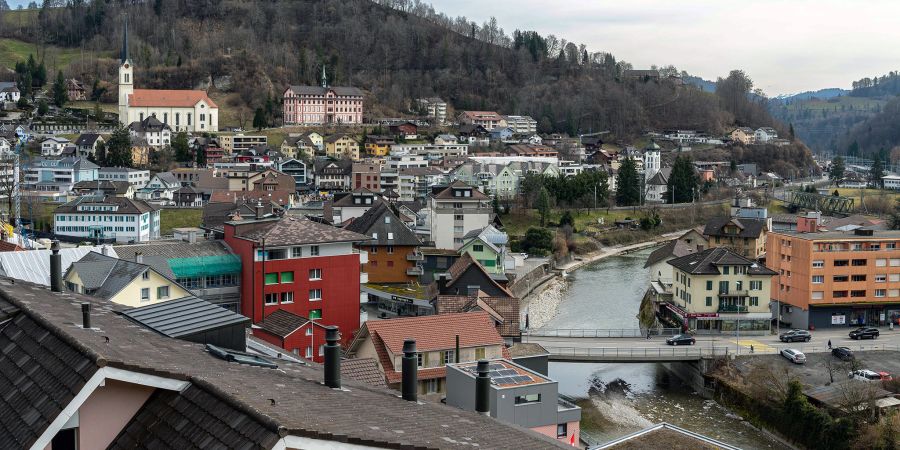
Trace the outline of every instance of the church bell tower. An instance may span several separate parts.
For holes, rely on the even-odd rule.
[[[130,122],[128,116],[128,100],[134,89],[133,83],[134,79],[133,75],[134,71],[132,62],[129,58],[128,53],[128,37],[127,16],[124,22],[123,42],[121,52],[118,83],[118,98],[119,122],[127,126]]]

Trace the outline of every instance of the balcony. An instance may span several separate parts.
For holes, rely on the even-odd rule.
[[[406,257],[407,261],[422,261],[424,260],[424,256],[421,252],[415,251],[407,254]]]
[[[423,268],[420,266],[415,266],[413,267],[407,268],[406,273],[407,275],[414,276],[419,276],[423,275]]]
[[[718,308],[718,313],[748,313],[748,307],[744,305],[728,304],[720,304]]]
[[[749,290],[729,290],[725,291],[723,290],[718,293],[718,297],[749,297]]]

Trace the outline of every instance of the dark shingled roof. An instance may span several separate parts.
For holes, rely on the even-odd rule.
[[[285,338],[301,327],[310,322],[310,319],[298,315],[285,310],[280,309],[273,312],[267,316],[261,321],[255,324],[264,330],[278,337]]]
[[[353,220],[345,229],[357,233],[363,234],[373,239],[369,245],[390,246],[421,246],[421,242],[416,236],[397,216],[388,205],[382,202],[369,209],[361,216]],[[393,239],[388,238],[389,232]],[[372,238],[377,234],[377,239]]]
[[[240,227],[241,222],[234,222],[237,226],[236,237],[257,242],[265,238],[267,246],[279,246],[336,242],[360,242],[370,240],[367,236],[310,220],[303,217],[292,216],[279,219],[270,219],[260,223],[243,233]]]
[[[675,239],[666,243],[666,244],[652,252],[645,263],[644,268],[647,268],[666,259],[673,257],[679,257],[687,255],[694,252],[694,248],[679,239]]]
[[[734,237],[745,238],[751,238],[755,239],[759,237],[766,228],[767,224],[765,220],[742,218],[719,217],[710,219],[707,223],[703,233],[706,236]],[[725,233],[724,229],[727,224],[733,224],[739,228],[739,234],[731,234]]]
[[[156,390],[109,446],[107,450],[119,450],[143,448],[194,449],[202,448],[271,449],[280,438],[277,432],[262,422],[235,409],[215,396],[192,384],[182,393],[160,389]]]
[[[670,260],[668,263],[676,268],[688,273],[698,275],[716,275],[720,274],[719,266],[749,266],[748,275],[771,276],[777,275],[777,273],[750,259],[746,258],[723,247],[718,247]]]
[[[485,449],[504,448],[529,449],[564,448],[553,439],[470,412],[427,401],[408,402],[389,391],[345,378],[343,390],[330,389],[322,384],[323,372],[319,366],[305,366],[284,360],[278,361],[278,370],[245,365],[213,357],[202,345],[169,338],[149,331],[115,313],[115,307],[107,302],[68,292],[51,294],[45,287],[19,281],[0,280],[0,297],[22,311],[0,330],[0,448],[30,448],[101,366],[158,376],[190,383],[182,392],[160,392],[143,406],[112,444],[112,448],[207,448],[234,446],[241,448],[272,447],[273,435],[293,435],[313,439],[386,448],[457,449],[477,447]],[[72,326],[81,322],[81,302],[91,303],[95,330]],[[366,417],[365,426],[360,426],[360,417]],[[227,444],[216,445],[217,439]]]
[[[223,231],[225,223],[231,220],[234,213],[238,213],[242,218],[254,218],[256,214],[256,209],[259,202],[253,199],[241,199],[236,201],[222,202],[210,202],[203,208],[202,227],[209,230]],[[262,213],[263,217],[268,217],[280,215],[284,209],[276,203],[271,201],[264,201],[262,204]]]
[[[387,388],[384,375],[378,368],[375,358],[355,358],[351,359],[341,359],[341,374],[354,380],[374,386],[379,387]]]
[[[95,252],[89,252],[81,260],[74,262],[66,272],[75,271],[81,280],[85,290],[94,290],[90,295],[105,299],[111,298],[145,271],[152,270],[148,265],[123,260]]]
[[[520,322],[520,302],[518,297],[503,297],[475,296],[469,297],[465,295],[439,295],[433,302],[437,314],[443,314],[482,311],[488,312],[498,324],[497,329],[502,337],[521,337]]]
[[[363,92],[359,89],[354,87],[328,86],[327,88],[319,86],[309,86],[293,85],[289,87],[298,95],[309,95],[324,96],[328,90],[332,90],[337,96],[352,96],[363,97]]]
[[[109,205],[119,207],[114,211],[102,211],[102,214],[141,214],[160,209],[142,201],[108,195],[104,197],[100,196],[82,196],[60,206],[55,209],[55,214],[76,213],[92,213],[89,211],[79,211],[78,206],[84,204]]]
[[[456,180],[448,186],[440,187],[435,186],[432,192],[432,196],[437,199],[469,200],[485,200],[489,198],[476,188],[461,181]],[[467,188],[472,190],[471,197],[457,197],[453,195],[453,190],[463,189]]]
[[[183,298],[130,309],[123,311],[123,315],[143,325],[168,337],[177,338],[242,323],[249,325],[250,319],[226,309],[196,297]]]

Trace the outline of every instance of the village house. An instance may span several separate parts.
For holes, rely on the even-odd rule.
[[[150,146],[156,148],[172,145],[172,131],[168,124],[159,120],[154,114],[138,121],[130,123],[128,126],[130,133],[134,140],[146,142]]]
[[[530,116],[523,116],[512,115],[503,117],[506,122],[508,127],[512,130],[514,134],[523,135],[534,135],[537,131],[537,121]]]
[[[755,131],[750,128],[746,127],[740,127],[733,130],[729,135],[730,139],[736,142],[746,145],[755,143],[756,137]]]
[[[17,87],[17,83],[13,81],[11,82],[0,82],[0,101],[6,102],[10,102],[15,103],[19,101],[21,97],[21,93]]]
[[[452,249],[457,249],[462,246],[466,234],[473,230],[480,230],[487,226],[490,221],[492,210],[489,197],[475,188],[457,180],[448,186],[434,186],[428,200],[430,211],[430,238],[437,248]]]
[[[416,99],[420,110],[424,112],[426,116],[434,120],[436,125],[442,125],[446,122],[447,110],[447,103],[438,97],[432,97],[428,98],[424,98]]]
[[[493,111],[463,111],[458,114],[457,119],[461,125],[470,125],[483,127],[487,132],[497,128],[507,127],[507,123],[504,117]]]
[[[77,148],[77,156],[81,157],[96,156],[98,146],[104,145],[105,141],[101,135],[94,133],[83,133],[76,139],[75,144]]]
[[[53,229],[55,234],[89,240],[108,240],[121,243],[134,242],[145,242],[160,238],[160,210],[142,201],[113,196],[83,196],[57,207],[54,211]]]
[[[94,195],[115,196],[127,198],[133,198],[135,193],[134,187],[127,182],[123,181],[82,181],[75,184],[72,189],[73,193],[80,196],[85,195]]]
[[[138,169],[122,167],[102,167],[98,169],[98,179],[116,182],[121,181],[126,182],[137,189],[145,186],[150,181],[150,174],[149,170]]]
[[[347,158],[357,162],[360,158],[360,151],[359,144],[356,139],[347,134],[341,134],[339,133],[326,138],[324,142],[326,157],[337,159]]]
[[[359,248],[368,252],[368,262],[362,267],[370,283],[414,283],[423,272],[419,262],[424,259],[417,249],[423,244],[416,236],[384,202],[380,202],[370,208],[361,216],[352,220],[344,229],[368,236],[371,240],[357,244]]]
[[[383,372],[389,387],[399,390],[402,377],[400,361],[403,355],[404,339],[416,339],[418,392],[424,399],[439,400],[445,392],[446,365],[457,362],[472,362],[487,358],[508,357],[503,338],[499,335],[489,314],[485,312],[464,313],[409,317],[370,321],[364,323],[348,348],[348,355],[352,358],[376,358],[379,370]],[[456,342],[457,335],[459,339],[458,361]]]
[[[71,144],[70,140],[60,137],[49,137],[41,142],[41,156],[60,156],[67,145]]]
[[[339,224],[362,216],[371,208],[380,203],[384,202],[383,198],[377,193],[365,188],[358,188],[351,192],[345,192],[337,193],[329,200],[325,202],[324,206],[323,217],[335,224]]]
[[[65,79],[65,85],[68,101],[83,101],[87,100],[86,90],[81,82],[75,79]]]
[[[506,260],[508,256],[507,249],[509,238],[507,234],[497,229],[492,225],[488,225],[483,230],[473,230],[464,237],[465,242],[459,250],[461,254],[467,253],[474,259],[488,272],[493,276],[500,278],[505,278]]]
[[[377,157],[382,157],[387,155],[390,151],[392,145],[397,144],[394,138],[390,136],[368,135],[370,136],[366,136],[365,149],[366,154]]]
[[[774,128],[768,127],[762,127],[757,129],[754,133],[755,143],[760,144],[766,144],[771,142],[778,138],[778,133]]]
[[[373,163],[353,163],[352,168],[352,182],[351,187],[354,191],[360,188],[364,188],[374,192],[378,192],[382,191],[380,182],[381,166]]]
[[[350,160],[318,160],[314,161],[313,180],[316,190],[342,191],[350,189],[351,185],[352,165]]]
[[[307,185],[307,165],[303,160],[291,158],[280,161],[276,164],[278,171],[290,176],[294,179],[295,184],[294,189],[296,191],[307,190],[308,186]]]
[[[169,277],[150,266],[143,263],[140,257],[135,261],[129,261],[95,252],[91,252],[72,264],[64,275],[64,282],[69,291],[99,298],[114,303],[126,306],[135,307],[187,297],[193,294]]]
[[[728,248],[738,254],[751,259],[758,259],[765,255],[766,249],[766,240],[769,229],[768,220],[764,219],[719,217],[709,220],[704,228],[703,235],[707,239],[709,248],[723,247]]]
[[[173,200],[175,192],[182,187],[182,183],[170,172],[162,172],[154,175],[146,185],[138,190],[135,196],[139,200],[158,202],[165,202]]]
[[[98,177],[98,169],[100,168],[85,158],[66,157],[64,158],[36,158],[31,162],[24,165],[24,178],[22,184],[24,190],[36,191],[41,194],[49,194],[53,195],[70,192],[75,184],[82,181],[96,181]]]
[[[287,136],[280,147],[281,153],[290,158],[300,158],[310,160],[315,157],[319,151],[319,147],[307,136],[298,135],[300,136]]]

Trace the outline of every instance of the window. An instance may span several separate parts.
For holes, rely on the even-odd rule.
[[[450,364],[454,362],[455,360],[455,351],[451,350],[447,350],[449,351],[443,351],[442,354],[442,358],[443,364]]]
[[[567,437],[568,433],[567,432],[567,423],[557,424],[557,438],[562,438]]]
[[[421,352],[417,353],[417,366],[420,367],[428,367],[430,362],[429,353],[427,352]]]
[[[266,305],[271,305],[278,304],[279,294],[277,293],[266,293],[265,296],[265,300],[264,300]]]
[[[890,274],[889,277],[889,282],[900,282],[900,274]]]
[[[312,301],[318,301],[322,300],[322,293],[321,289],[310,289],[309,292],[309,300]]]
[[[321,280],[322,278],[322,269],[310,269],[309,272],[309,280]]]
[[[758,280],[754,281],[750,281],[749,286],[750,284],[750,290],[762,290],[762,282],[761,280]]]
[[[151,300],[150,299],[150,289],[148,288],[141,288],[141,300],[142,302]]]
[[[157,298],[160,299],[164,299],[169,297],[169,286],[161,286],[157,288]]]
[[[309,311],[309,318],[312,319],[322,319],[322,310],[320,309],[314,309]]]
[[[725,275],[729,275],[730,267],[728,266],[723,266],[723,274]]]
[[[892,267],[896,267],[900,266],[900,258],[891,258],[890,261],[890,266]]]
[[[486,349],[483,347],[479,347],[475,349],[475,359],[477,360],[484,359],[486,354]]]
[[[729,282],[727,281],[719,281],[719,292],[722,293],[728,293],[729,291]]]
[[[428,379],[430,380],[426,380],[425,386],[426,392],[427,393],[431,394],[439,392],[439,379]]]
[[[896,298],[896,297],[900,297],[900,289],[890,289],[888,292],[889,297]]]
[[[853,259],[851,265],[854,266],[866,266],[867,264],[867,260],[863,259]],[[886,265],[886,260],[882,259],[877,259],[876,262],[876,266],[882,267]]]
[[[317,245],[313,245],[315,246],[310,246],[310,256],[319,256],[319,246]]]
[[[281,283],[293,283],[294,279],[294,272],[290,271],[285,271],[287,272],[281,272],[280,276],[281,278]]]
[[[389,254],[393,254],[394,249],[392,245],[387,245],[389,246],[386,246],[388,255]],[[389,239],[392,239],[392,237],[389,237]],[[390,233],[389,234],[390,236]]]
[[[150,274],[149,270],[145,270],[142,274],[142,279],[145,280],[149,280],[150,276]]]
[[[833,281],[836,282],[845,282],[849,281],[849,276],[845,275],[837,275],[833,276]]]
[[[54,450],[75,450],[79,448],[78,443],[78,432],[79,428],[77,427],[63,429],[57,432],[57,433],[52,439],[50,444],[47,448]]]
[[[539,403],[541,399],[541,395],[539,394],[532,394],[520,395],[515,397],[515,404],[517,405],[528,404]]]
[[[706,290],[710,291],[713,290],[713,281],[711,280],[707,280],[706,283]]]
[[[711,296],[707,296],[705,299],[705,304],[707,307],[711,307],[712,305],[712,298]]]
[[[294,292],[283,292],[281,295],[281,302],[284,303],[293,303],[294,298],[293,293]]]
[[[265,279],[264,284],[269,285],[274,284],[278,284],[278,273],[276,272],[274,273],[266,273],[265,275]]]
[[[306,336],[311,336],[313,335],[313,331],[312,324],[311,326],[306,328],[305,333]]]
[[[824,295],[824,292],[822,291],[813,291],[811,294],[811,298],[815,300],[819,300],[823,299]]]
[[[759,298],[757,297],[750,297],[749,301],[749,305],[752,306],[759,306]]]
[[[484,249],[483,245],[473,245],[473,251],[478,252],[482,252]]]
[[[848,260],[835,260],[833,265],[836,267],[842,267],[850,265]]]
[[[834,298],[844,298],[848,297],[848,291],[833,291],[832,296]]]
[[[311,346],[307,346],[305,352],[305,358],[309,359],[312,358],[312,348]]]
[[[851,277],[851,281],[858,282],[862,281],[866,281],[866,275],[852,275]]]
[[[885,297],[886,295],[886,290],[882,289],[876,289],[875,292],[875,297]]]
[[[299,258],[303,256],[302,247],[293,247],[292,250],[292,258]]]
[[[853,290],[850,292],[850,296],[859,298],[860,297],[865,297],[866,295],[866,291],[864,290]]]

